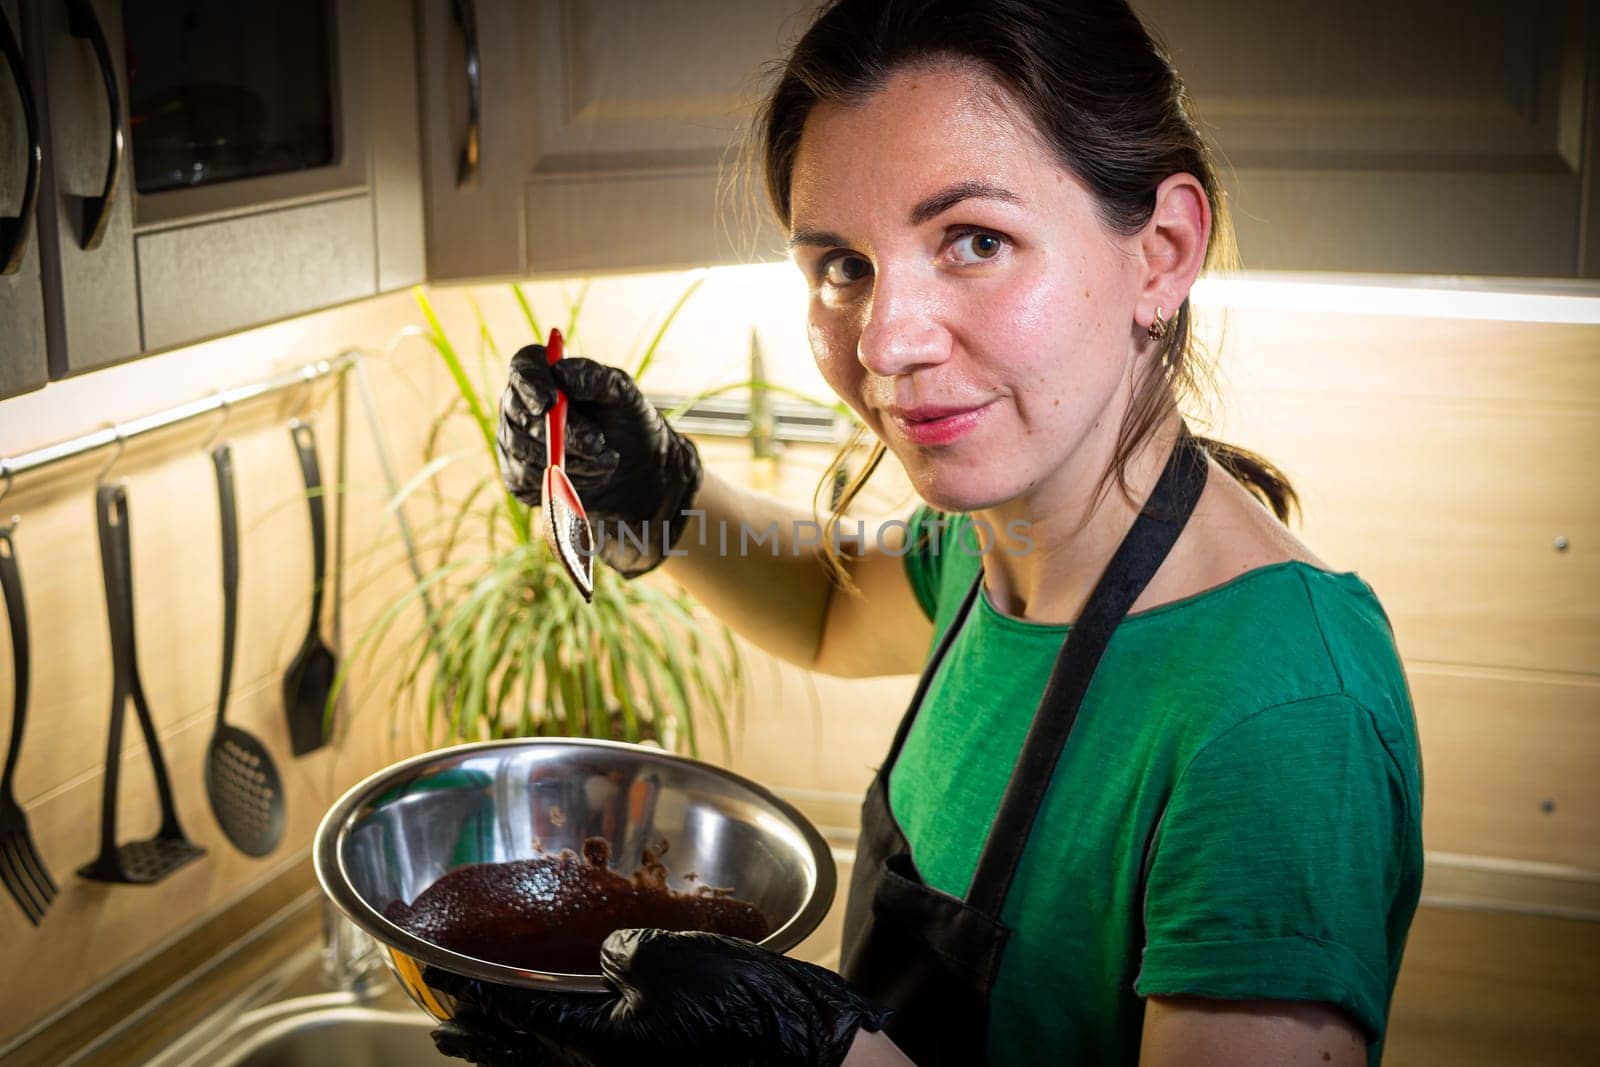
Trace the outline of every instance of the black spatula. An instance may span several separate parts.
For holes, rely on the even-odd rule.
[[[310,513],[313,560],[313,582],[310,620],[305,638],[287,670],[284,682],[284,698],[293,754],[298,758],[322,747],[329,741],[325,711],[337,669],[336,656],[322,639],[321,622],[325,575],[326,522],[323,490],[314,432],[309,424],[295,420],[289,428],[300,461]]]

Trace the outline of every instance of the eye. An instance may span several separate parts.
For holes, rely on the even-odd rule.
[[[950,253],[957,263],[970,264],[991,260],[1003,250],[1007,240],[999,235],[989,231],[971,231],[957,235],[949,246]]]
[[[822,281],[829,286],[838,287],[846,287],[870,274],[870,265],[862,256],[846,253],[836,255],[825,262],[821,268]]]

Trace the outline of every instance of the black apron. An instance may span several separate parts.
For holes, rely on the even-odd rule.
[[[924,884],[890,808],[887,781],[931,681],[983,586],[982,569],[928,663],[887,756],[867,792],[844,924],[841,972],[862,994],[894,1010],[886,1032],[919,1067],[986,1063],[988,1001],[1010,931],[1001,920],[1002,909],[1036,816],[1097,665],[1114,630],[1164,560],[1195,507],[1205,484],[1207,467],[1204,450],[1185,432],[1172,452],[1148,501],[1109,563],[1058,656],[979,859],[965,901]]]

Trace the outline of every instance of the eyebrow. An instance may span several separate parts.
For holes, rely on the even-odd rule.
[[[1004,188],[981,179],[969,179],[957,182],[926,197],[913,207],[909,216],[912,225],[921,225],[933,219],[958,204],[969,199],[992,199],[1015,205],[1021,203],[1020,197]]]
[[[849,243],[841,236],[832,232],[800,229],[792,232],[788,244],[791,249],[800,246],[822,247],[827,248],[845,246]]]
[[[1002,187],[980,179],[970,179],[954,183],[924,198],[915,205],[909,214],[910,223],[915,226],[925,224],[962,202],[971,199],[990,199],[1016,205],[1022,202],[1019,196]],[[841,247],[850,244],[845,238],[831,231],[799,229],[792,232],[788,243],[790,248],[802,246],[821,247]]]

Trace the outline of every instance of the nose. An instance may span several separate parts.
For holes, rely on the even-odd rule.
[[[941,323],[936,294],[908,279],[892,279],[881,270],[874,280],[874,287],[858,343],[857,357],[862,366],[875,375],[890,377],[907,373],[921,367],[943,362],[950,352],[950,335]]]

